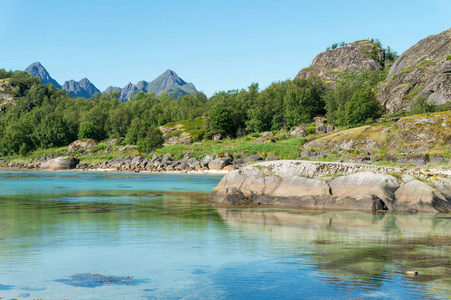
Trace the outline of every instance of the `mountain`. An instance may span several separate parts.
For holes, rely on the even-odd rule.
[[[170,91],[174,89],[179,89],[189,94],[197,93],[195,86],[191,83],[186,82],[182,79],[173,71],[168,69],[168,70],[156,78],[156,79],[149,83],[150,90],[156,93],[156,95],[160,95],[164,91]]]
[[[150,92],[154,92],[158,97],[161,93],[166,92],[173,98],[178,98],[188,94],[192,94],[198,92],[194,85],[186,82],[182,79],[173,71],[168,69],[154,80],[150,82],[142,80],[135,84],[129,82],[125,87],[121,89],[117,87],[109,87],[103,93],[114,91],[120,92],[120,96],[119,100],[123,102],[128,100],[135,95],[138,91],[142,91],[146,93]]]
[[[430,101],[437,105],[443,104],[451,101],[451,28],[436,35],[430,36],[421,40],[416,44],[404,52],[394,63],[389,72],[385,83],[381,84],[378,94],[378,99],[388,113],[393,113],[402,110],[408,110],[410,101],[415,97],[419,95],[424,95]]]
[[[346,70],[358,72],[364,69],[373,70],[382,70],[384,66],[384,52],[380,47],[368,40],[363,40],[351,43],[335,49],[328,50],[317,55],[314,59],[310,67],[302,69],[296,76],[296,78],[306,78],[313,74],[317,75],[330,86],[334,86],[338,76],[338,74]]]
[[[65,81],[62,87],[62,91],[63,90],[70,93],[73,97],[82,97],[89,98],[96,93],[100,93],[100,91],[86,78],[84,78],[79,81],[69,80],[70,81]]]
[[[143,80],[138,82],[137,84],[128,83],[124,88],[110,86],[102,93],[118,92],[120,93],[119,100],[123,102],[127,101],[139,91],[147,92],[154,92],[158,97],[161,93],[166,92],[173,98],[178,98],[188,94],[192,94],[198,92],[194,85],[186,82],[182,79],[173,71],[168,69],[154,80],[149,82]],[[82,97],[89,98],[96,93],[101,93],[86,77],[79,81],[70,80],[64,82],[63,86],[54,80],[43,66],[39,62],[35,62],[24,70],[33,76],[40,78],[43,84],[50,83],[56,87],[68,92],[74,97]]]
[[[122,89],[120,87],[110,86],[107,89],[101,93],[105,93],[107,94],[113,92],[118,92],[120,93]]]
[[[55,87],[61,89],[61,85],[56,81],[52,78],[45,68],[42,66],[40,62],[35,62],[26,68],[25,71],[31,75],[35,77],[37,77],[41,79],[43,85],[50,83]]]

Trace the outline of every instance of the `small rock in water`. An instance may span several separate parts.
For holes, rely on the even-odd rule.
[[[418,272],[413,270],[409,270],[404,274],[411,276],[417,276],[418,274]]]

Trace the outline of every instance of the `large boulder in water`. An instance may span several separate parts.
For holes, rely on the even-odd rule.
[[[421,212],[446,213],[451,212],[451,192],[445,187],[435,186],[433,181],[428,179],[422,174],[389,167],[374,167],[365,165],[319,162],[293,161],[275,161],[255,164],[227,173],[210,194],[210,201],[217,203],[231,205],[265,205],[295,207],[313,209],[329,209],[371,211],[385,210],[395,212],[406,212],[410,213]],[[415,176],[422,176],[430,185],[414,180],[412,176],[400,176],[403,172],[410,172]],[[395,176],[386,174],[392,172]],[[338,173],[344,175],[336,177]]]
[[[68,151],[69,153],[81,150],[89,150],[94,148],[98,145],[97,144],[95,141],[95,140],[88,138],[82,138],[84,139],[80,139],[73,142],[68,146]]]
[[[79,160],[73,157],[59,157],[51,159],[50,159],[41,164],[41,169],[56,170],[66,170],[73,169],[79,164]]]

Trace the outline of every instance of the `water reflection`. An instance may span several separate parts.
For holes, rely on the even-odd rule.
[[[439,298],[451,295],[451,221],[448,216],[416,215],[396,215],[388,214],[376,215],[357,212],[315,212],[290,210],[217,208],[219,214],[229,226],[260,234],[273,241],[276,251],[288,252],[285,247],[277,249],[280,243],[292,245],[289,255],[295,260],[305,255],[295,250],[305,244],[313,248],[311,255],[317,267],[318,274],[327,282],[333,284],[340,290],[352,290],[355,286],[372,288],[377,287],[381,288],[387,280],[396,280],[396,277],[403,277],[403,284],[408,285],[408,291],[414,295],[433,296]],[[419,272],[418,277],[408,277],[403,273],[411,268]]]

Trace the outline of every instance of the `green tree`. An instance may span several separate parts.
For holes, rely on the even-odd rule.
[[[163,134],[158,128],[154,127],[150,127],[149,129],[148,127],[146,134],[144,138],[139,140],[138,143],[138,151],[148,153],[150,153],[156,149],[161,148],[163,145],[164,141]]]
[[[376,95],[371,88],[364,88],[355,92],[350,101],[346,103],[345,113],[346,125],[353,125],[363,123],[381,117],[382,113],[382,108],[380,104],[376,99]]]
[[[86,138],[90,138],[95,139],[96,137],[95,127],[92,121],[85,121],[81,123],[80,124],[80,125],[78,133],[78,138],[81,139]]]

